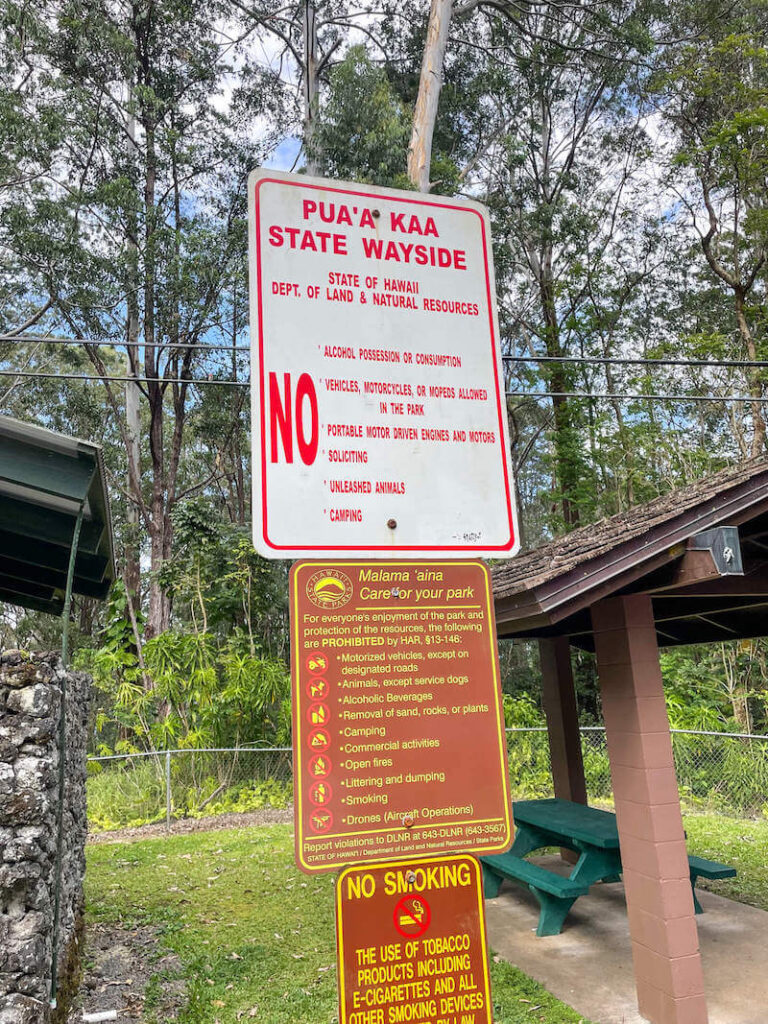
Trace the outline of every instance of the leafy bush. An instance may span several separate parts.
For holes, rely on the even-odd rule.
[[[171,783],[172,813],[174,817],[200,817],[222,813],[251,811],[266,807],[285,808],[292,802],[291,763],[290,752],[267,753],[256,750],[243,750],[235,754],[222,752],[184,751],[173,754],[171,760]],[[135,827],[163,820],[166,816],[165,754],[158,755],[115,762],[89,762],[88,797],[89,826],[94,833],[125,827]]]
[[[591,799],[606,799],[612,796],[612,787],[609,758],[604,744],[599,748],[592,743],[583,744],[583,759],[587,791]]]
[[[216,814],[249,812],[267,807],[282,809],[287,808],[293,801],[293,788],[291,783],[271,779],[254,783],[242,783],[231,787],[225,791],[220,799],[211,802],[201,811],[190,810],[189,817],[199,817]]]
[[[163,769],[150,757],[117,762],[115,767],[104,768],[100,762],[89,762],[87,785],[88,819],[90,830],[94,832],[108,831],[124,827],[135,827],[161,820],[165,817],[166,799]]]
[[[673,738],[676,769],[683,804],[695,809],[744,816],[764,814],[768,811],[768,742],[759,740],[747,740],[731,737],[726,733],[716,736],[693,736],[677,733]]]

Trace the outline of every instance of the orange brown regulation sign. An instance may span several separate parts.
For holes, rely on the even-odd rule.
[[[458,855],[353,867],[339,875],[336,888],[337,939],[339,974],[340,1024],[400,1024],[417,1021],[421,1024],[492,1024],[492,1010],[480,865],[472,856]]]
[[[491,853],[508,849],[512,836],[505,735],[489,569],[479,561],[455,560],[438,562],[400,561],[296,562],[290,577],[294,750],[296,862],[307,873],[332,870],[348,864],[457,851]]]

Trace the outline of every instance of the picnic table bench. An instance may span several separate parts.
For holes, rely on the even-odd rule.
[[[513,857],[509,851],[504,855],[482,857],[483,882],[485,898],[491,898],[497,895],[503,878],[512,878],[526,885],[539,901],[540,913],[536,934],[542,936],[559,934],[567,915],[576,899],[589,891],[589,885],[572,880],[521,858]]]
[[[575,900],[597,882],[619,881],[622,869],[616,816],[610,812],[560,799],[517,801],[513,806],[516,833],[513,845],[506,853],[482,858],[485,897],[491,898],[497,895],[503,878],[507,878],[525,884],[533,893],[541,905],[537,932],[540,936],[558,934]],[[563,847],[579,854],[579,859],[568,877],[523,860],[530,852],[550,846]],[[724,864],[689,855],[689,867],[695,912],[700,915],[703,911],[694,891],[698,877],[717,879],[736,876],[736,870]]]

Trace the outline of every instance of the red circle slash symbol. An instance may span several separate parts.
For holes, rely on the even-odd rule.
[[[318,755],[311,758],[308,764],[309,774],[314,778],[319,779],[328,777],[332,770],[332,763],[329,757],[325,755]]]
[[[332,797],[332,786],[328,783],[323,781],[313,782],[309,789],[309,800],[316,806],[323,806],[329,803]]]
[[[333,818],[330,812],[316,807],[311,813],[309,819],[309,824],[312,831],[316,833],[325,833],[330,831],[333,825]]]
[[[394,909],[393,918],[395,928],[402,937],[412,937],[422,935],[427,929],[431,921],[431,911],[428,903],[423,897],[407,896],[398,901]]]
[[[324,673],[327,669],[329,665],[329,657],[325,654],[321,652],[313,652],[306,657],[305,664],[308,671],[313,675],[319,675]]]
[[[306,712],[306,717],[309,724],[315,726],[322,726],[329,722],[331,715],[330,710],[326,704],[318,703],[309,706]]]
[[[305,691],[310,700],[324,700],[328,695],[330,688],[327,680],[321,677],[310,678],[306,685]]]
[[[331,746],[331,740],[329,734],[325,729],[314,729],[309,735],[307,740],[309,748],[316,752],[324,752]]]

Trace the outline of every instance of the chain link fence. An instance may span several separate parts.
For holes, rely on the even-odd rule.
[[[737,817],[753,817],[768,813],[768,736],[672,730],[672,743],[682,808],[687,812],[717,813]],[[513,799],[539,798],[553,795],[549,746],[546,727],[507,730],[510,774]],[[611,805],[613,798],[609,761],[604,727],[581,728],[582,751],[588,796],[591,803]]]
[[[122,827],[135,827],[144,824],[184,817],[200,817],[224,813],[252,811],[267,807],[285,808],[292,803],[292,748],[241,748],[188,749],[88,758],[88,816],[90,831],[107,831]]]
[[[268,807],[286,808],[292,803],[292,748],[240,748],[230,749],[180,750],[89,758],[88,811],[91,831],[103,831],[184,817],[200,817],[230,812],[246,812]],[[768,814],[768,737],[673,730],[672,740],[683,811],[719,813],[740,818]],[[507,729],[510,776],[513,800],[553,796],[548,736],[545,727]],[[581,733],[585,773],[590,803],[611,806],[612,790],[604,728],[582,728]]]

